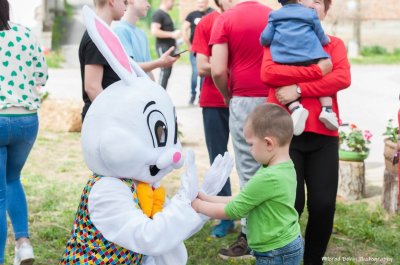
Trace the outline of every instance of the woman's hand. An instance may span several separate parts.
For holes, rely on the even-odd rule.
[[[296,101],[299,97],[300,99],[300,94],[296,92],[297,85],[288,85],[290,86],[285,86],[277,88],[276,91],[276,97],[281,104],[285,105],[291,102]]]

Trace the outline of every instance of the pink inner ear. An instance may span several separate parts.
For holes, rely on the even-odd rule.
[[[108,29],[100,22],[99,22],[96,18],[95,23],[97,30],[101,37],[104,42],[110,50],[114,56],[125,69],[130,73],[132,73],[132,70],[129,63],[129,60],[120,43],[119,39]]]

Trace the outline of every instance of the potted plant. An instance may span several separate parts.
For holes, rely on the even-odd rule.
[[[396,151],[399,129],[398,127],[393,125],[393,119],[389,119],[387,124],[386,127],[386,131],[383,133],[385,145],[384,150],[385,165],[386,169],[390,172],[397,172],[397,169],[398,155]]]
[[[368,146],[370,142],[372,135],[369,130],[362,130],[358,128],[355,124],[343,124],[339,132],[339,159],[346,161],[363,161],[367,158],[369,154],[369,150]]]

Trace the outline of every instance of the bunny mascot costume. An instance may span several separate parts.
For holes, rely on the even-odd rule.
[[[182,148],[177,136],[177,126],[175,109],[169,97],[163,88],[149,79],[133,60],[128,57],[118,39],[107,25],[100,20],[89,7],[83,7],[83,13],[86,27],[91,38],[121,80],[113,84],[96,97],[86,116],[82,130],[82,146],[85,162],[94,173],[84,188],[76,215],[71,235],[61,260],[61,264],[111,264],[182,265],[187,263],[187,253],[183,241],[199,230],[207,219],[194,211],[190,205],[199,191],[193,153],[188,151],[186,158],[186,170],[181,177],[182,186],[179,193],[164,203],[163,189],[157,184],[166,174],[183,165]],[[204,177],[202,188],[205,193],[216,195],[223,186],[232,169],[233,160],[226,154],[217,158]]]

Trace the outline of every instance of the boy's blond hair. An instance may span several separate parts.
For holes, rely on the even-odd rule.
[[[93,0],[94,6],[97,7],[102,7],[106,4],[108,0]]]
[[[293,122],[291,117],[287,111],[278,105],[269,103],[257,106],[249,115],[246,121],[252,128],[254,132],[257,137],[261,138],[268,137],[266,136],[277,138],[279,146],[283,146],[289,144],[293,136]]]

